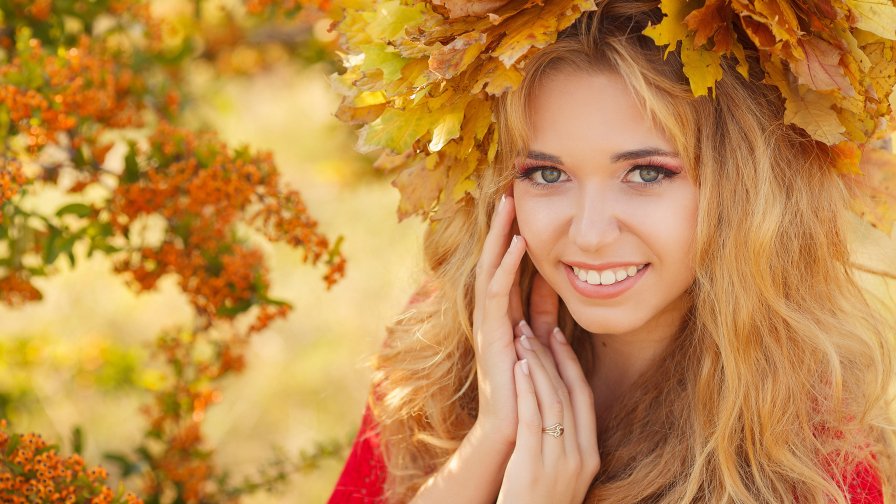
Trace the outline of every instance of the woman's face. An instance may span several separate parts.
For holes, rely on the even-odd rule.
[[[564,301],[574,319],[589,332],[599,334],[622,334],[680,320],[685,300],[684,294],[695,278],[692,256],[697,214],[698,189],[663,132],[654,127],[642,113],[622,80],[614,74],[570,71],[549,76],[536,91],[532,105],[533,128],[528,157],[518,162],[519,177],[513,182],[518,228],[527,241],[528,253],[536,268]]]

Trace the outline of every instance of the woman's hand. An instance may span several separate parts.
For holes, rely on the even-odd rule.
[[[517,358],[514,346],[513,321],[511,318],[511,304],[519,306],[516,272],[526,249],[522,236],[510,237],[515,211],[512,197],[505,194],[495,211],[476,270],[473,326],[474,348],[476,358],[479,399],[478,427],[484,433],[484,438],[494,440],[509,453],[515,441],[517,426],[517,409],[513,369]],[[512,303],[511,296],[517,297]]]
[[[597,442],[593,394],[576,355],[558,328],[549,339],[549,347],[545,347],[523,320],[518,328],[522,335],[516,342],[516,350],[521,360],[514,366],[518,413],[516,444],[507,466],[497,503],[581,503],[600,466],[600,460]],[[541,430],[556,424],[563,425],[563,434],[557,438]]]

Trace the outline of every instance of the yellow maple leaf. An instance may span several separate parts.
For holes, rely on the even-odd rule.
[[[468,133],[460,138],[461,143],[458,154],[461,157],[466,157],[472,150],[478,142],[482,141],[486,134],[493,128],[494,118],[491,107],[478,100],[471,100],[468,104],[464,114],[464,122],[462,126],[462,130]]]
[[[364,60],[360,67],[361,70],[367,71],[378,70],[382,71],[383,79],[387,82],[393,81],[401,76],[401,71],[407,61],[392,48],[384,44],[378,43],[374,43],[361,46],[360,47],[364,55]]]
[[[877,98],[881,102],[896,85],[896,42],[887,40],[882,40],[878,39],[875,41],[863,41],[861,48],[871,63],[867,76]]]
[[[365,13],[364,17],[368,22],[364,31],[375,40],[383,41],[394,40],[403,35],[407,27],[418,25],[423,19],[425,12],[425,4],[419,3],[410,5],[406,5],[399,0],[392,0],[383,2],[379,2],[375,11]]]
[[[790,0],[754,0],[749,2],[743,1],[733,2],[733,7],[737,10],[739,15],[752,19],[768,28],[776,41],[795,43],[799,38],[801,31],[798,18],[790,4]]]
[[[846,130],[834,108],[837,102],[836,98],[829,94],[815,91],[803,85],[799,85],[799,91],[790,95],[786,100],[784,122],[794,124],[804,129],[814,138],[820,140],[829,145],[833,145],[846,140],[844,134]]]
[[[498,59],[491,58],[482,63],[481,68],[474,73],[481,76],[473,85],[471,89],[471,93],[478,93],[484,89],[489,95],[498,96],[515,88],[522,82],[522,72],[515,67],[506,68]]]
[[[364,126],[359,133],[359,141],[356,148],[362,152],[370,152],[377,147],[384,147],[398,153],[410,150],[416,140],[423,136],[432,126],[433,118],[423,105],[406,110],[396,109],[387,109],[374,121]]]
[[[891,0],[846,0],[846,2],[857,16],[857,21],[855,26],[873,33],[881,37],[892,40],[896,40],[896,9]]]
[[[358,106],[345,103],[341,103],[334,115],[341,121],[351,124],[366,124],[376,120],[386,110],[386,103],[366,106]]]
[[[661,0],[660,7],[665,16],[658,25],[650,25],[642,31],[643,34],[653,39],[658,46],[668,45],[663,57],[665,57],[677,48],[678,42],[686,38],[688,34],[688,30],[685,19],[695,7],[696,2],[693,3],[683,2],[679,0]]]
[[[713,51],[694,47],[694,36],[689,34],[682,42],[681,57],[684,72],[688,78],[692,92],[696,96],[703,96],[714,91],[714,83],[722,78],[721,58],[719,54]]]
[[[447,107],[442,107],[433,111],[439,118],[433,130],[432,138],[428,146],[429,151],[433,153],[440,150],[451,140],[457,138],[460,134],[464,116],[464,110],[467,104],[470,100],[469,96],[460,95],[460,98],[455,98],[454,102]]]
[[[542,12],[543,8],[534,8],[518,14],[501,25],[501,30],[508,32],[492,53],[507,67],[512,66],[517,60],[531,49],[544,47],[556,40],[556,35],[558,28],[558,22],[557,18]]]

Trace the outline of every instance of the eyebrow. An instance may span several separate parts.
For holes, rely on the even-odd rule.
[[[659,148],[649,147],[637,149],[617,153],[611,156],[610,161],[615,163],[659,156],[676,158],[680,157],[676,153]],[[563,164],[562,160],[557,156],[539,151],[530,151],[526,156],[530,159],[538,161],[550,162],[556,164]]]

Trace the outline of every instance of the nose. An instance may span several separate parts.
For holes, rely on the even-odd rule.
[[[575,214],[572,219],[569,231],[569,239],[583,252],[594,252],[617,239],[620,233],[619,208],[609,192],[591,188],[580,192]]]

